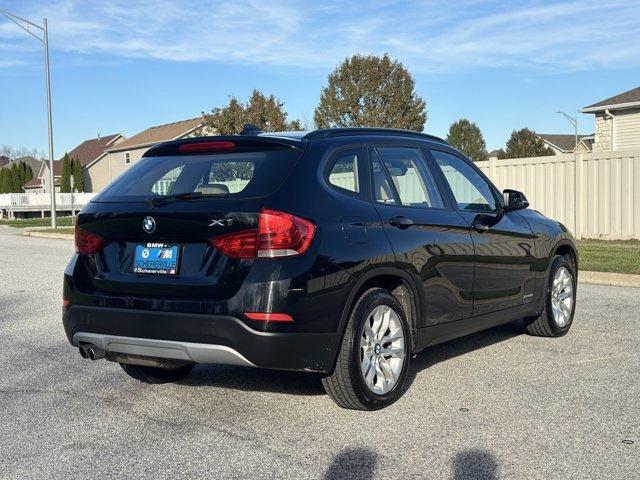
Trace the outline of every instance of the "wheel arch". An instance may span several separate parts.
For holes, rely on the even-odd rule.
[[[552,250],[552,253],[549,260],[553,260],[554,255],[570,255],[575,270],[576,278],[578,274],[579,259],[576,245],[568,239],[563,239],[556,244]]]
[[[410,274],[396,267],[380,267],[367,272],[359,277],[349,293],[341,314],[338,332],[343,333],[354,305],[363,292],[371,288],[383,288],[391,293],[401,304],[407,313],[411,329],[411,351],[415,349],[417,330],[419,326],[418,321],[422,316],[423,303],[420,298],[418,286]]]

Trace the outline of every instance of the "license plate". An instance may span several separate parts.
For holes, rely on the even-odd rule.
[[[160,243],[146,243],[148,244],[137,245],[135,251],[134,263],[132,269],[133,273],[146,274],[169,275],[174,275],[178,273],[179,251],[179,246]]]

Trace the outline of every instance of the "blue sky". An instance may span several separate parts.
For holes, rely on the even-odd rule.
[[[640,1],[506,1],[502,2],[460,1],[282,1],[58,0],[40,1],[0,0],[0,7],[33,20],[49,18],[50,32],[56,158],[87,138],[118,132],[130,136],[147,127],[193,117],[227,102],[230,95],[246,98],[255,87],[284,101],[289,117],[311,121],[325,78],[342,59],[353,54],[388,54],[406,64],[415,79],[417,92],[428,102],[427,132],[444,136],[452,122],[464,116],[480,125],[490,149],[502,147],[513,129],[528,127],[542,133],[572,133],[572,128],[556,111],[576,112],[580,108],[640,85]],[[42,53],[40,43],[0,17],[0,145],[47,149]],[[581,133],[593,132],[593,116],[580,114]]]

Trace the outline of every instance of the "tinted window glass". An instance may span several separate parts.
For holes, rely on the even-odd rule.
[[[170,195],[172,192],[174,184],[181,172],[185,165],[181,165],[177,167],[164,174],[159,180],[155,182],[151,189],[154,194],[159,195]]]
[[[435,150],[431,151],[438,165],[441,169],[452,191],[459,208],[469,210],[492,211],[496,209],[496,201],[492,193],[491,187],[481,176],[476,170],[465,161],[455,155]]]
[[[359,177],[359,165],[361,165],[361,161],[360,157],[361,153],[360,149],[342,151],[336,154],[331,163],[328,176],[329,183],[337,187],[357,193],[361,192]]]
[[[414,148],[396,147],[384,147],[376,149],[399,195],[402,206],[430,207],[443,208],[442,199],[430,173],[425,167],[425,163],[420,150]],[[374,185],[375,183],[375,171],[374,173]]]
[[[268,195],[277,188],[291,171],[302,152],[295,150],[267,150],[201,155],[158,157],[145,157],[120,176],[92,200],[97,202],[122,201],[141,201],[160,195],[173,195],[185,193],[200,192],[204,195],[227,195],[242,198],[246,198]]]
[[[377,202],[389,204],[396,204],[395,196],[387,175],[376,153],[371,157],[372,161],[372,173],[373,179],[374,197]]]

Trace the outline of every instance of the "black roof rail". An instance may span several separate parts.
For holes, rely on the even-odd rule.
[[[409,136],[417,137],[441,143],[447,144],[447,142],[441,138],[433,135],[409,130],[385,128],[356,127],[358,128],[337,128],[321,129],[310,132],[303,137],[304,140],[310,140],[327,138],[345,136],[368,135],[386,135]]]

